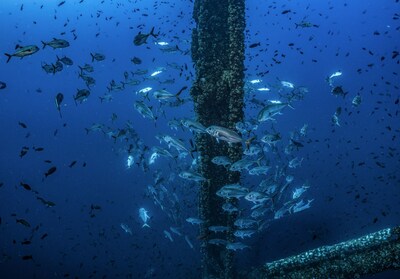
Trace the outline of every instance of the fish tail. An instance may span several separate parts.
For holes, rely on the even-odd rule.
[[[159,35],[154,33],[154,28],[156,27],[152,27],[151,32],[150,30],[150,35],[154,37],[154,38],[158,38],[156,37]]]
[[[43,41],[40,42],[43,44],[42,50],[43,49],[47,46],[46,45],[48,44]]]
[[[93,54],[91,52],[90,54],[92,58],[92,61],[90,62],[94,62],[94,58],[95,59]]]
[[[150,226],[146,223],[144,224],[143,224],[142,228],[146,227],[150,228]]]
[[[7,53],[4,54],[8,57],[6,64],[7,63],[8,63],[12,57],[12,55]]]

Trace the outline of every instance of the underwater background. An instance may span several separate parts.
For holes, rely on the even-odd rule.
[[[200,278],[201,259],[198,226],[185,220],[197,217],[198,182],[179,177],[183,169],[196,169],[196,150],[192,143],[194,134],[181,124],[180,118],[195,119],[189,90],[195,75],[190,54],[193,1],[112,1],[108,0],[24,1],[0,1],[0,49],[13,57],[1,56],[0,69],[0,278]],[[262,216],[256,220],[264,225],[243,242],[248,248],[236,252],[237,269],[247,269],[324,245],[330,245],[400,224],[400,102],[399,78],[400,2],[395,0],[369,1],[246,1],[246,58],[245,117],[254,131],[248,134],[260,138],[268,132],[279,133],[282,139],[275,147],[259,141],[263,155],[254,156],[267,165],[269,157],[279,158],[279,165],[287,165],[287,175],[294,179],[287,193],[288,200],[294,190],[305,184],[304,201],[309,201],[310,208],[281,216]],[[282,99],[294,90],[300,91],[302,96],[272,120],[257,122],[257,114],[268,101]],[[160,141],[159,134],[167,134],[182,140],[189,152],[180,152]],[[262,178],[243,172],[241,181],[250,188],[259,183]],[[285,147],[303,129],[301,147],[289,152]],[[156,145],[172,152],[172,157],[162,156],[150,161]],[[157,99],[153,94],[157,89],[180,94],[167,100]],[[16,46],[38,46],[38,51],[21,59],[21,48]],[[241,216],[249,216],[252,204],[243,200],[240,204]],[[398,278],[398,270],[364,278]],[[150,218],[144,228],[139,208],[145,208]],[[136,103],[145,104],[154,117],[139,112]],[[148,35],[143,42],[133,43],[141,35]],[[90,95],[81,97],[77,93],[89,89]],[[288,167],[292,159],[300,161],[299,165]],[[68,42],[68,47],[59,43],[61,39]],[[63,95],[62,101],[56,99],[59,92]]]

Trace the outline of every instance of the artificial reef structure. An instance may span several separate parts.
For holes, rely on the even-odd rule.
[[[190,93],[194,102],[194,109],[198,121],[207,127],[213,125],[234,129],[236,123],[242,121],[244,116],[243,108],[244,104],[244,67],[245,49],[244,42],[245,20],[245,0],[195,0],[193,15],[196,25],[192,34],[192,57],[196,73],[196,78]],[[215,139],[205,134],[198,134],[196,138],[196,144],[199,156],[200,173],[209,180],[200,185],[199,202],[199,217],[205,221],[200,228],[202,263],[202,278],[233,278],[233,253],[223,247],[209,245],[207,241],[214,236],[207,229],[210,225],[224,224],[232,229],[226,235],[228,240],[233,240],[233,223],[236,215],[223,213],[221,206],[224,200],[216,195],[216,191],[224,185],[239,182],[241,174],[230,172],[221,166],[217,166],[210,161],[215,156],[228,156],[233,162],[241,158],[242,150],[242,144],[218,143]]]
[[[352,278],[365,274],[372,274],[391,269],[400,269],[400,228],[387,229],[356,239],[330,246],[325,246],[294,256],[276,261],[247,272],[234,270],[234,253],[223,246],[209,245],[208,240],[216,237],[207,228],[214,225],[226,225],[229,229],[225,236],[228,241],[236,241],[233,235],[236,213],[228,214],[222,210],[223,199],[217,196],[216,192],[224,185],[240,182],[240,173],[228,171],[225,167],[213,164],[211,160],[216,156],[228,156],[232,162],[239,160],[243,151],[240,143],[228,144],[224,142],[219,143],[207,134],[198,133],[195,138],[199,159],[199,172],[208,180],[201,183],[199,191],[199,216],[204,222],[200,227],[202,266],[201,278],[218,278],[222,279],[237,278],[329,278]],[[243,122],[244,114],[244,72],[245,46],[244,42],[245,20],[245,0],[195,0],[193,15],[196,24],[192,34],[192,55],[196,76],[190,92],[194,102],[194,108],[197,120],[205,126],[217,125],[233,130],[237,122]]]

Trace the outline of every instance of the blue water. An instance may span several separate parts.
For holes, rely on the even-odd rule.
[[[167,124],[169,120],[195,116],[188,88],[179,97],[189,101],[178,107],[160,106],[150,92],[148,100],[135,92],[147,86],[176,92],[184,86],[190,87],[195,75],[190,56],[191,30],[194,26],[191,1],[88,1],[68,0],[59,7],[60,1],[5,1],[0,2],[0,51],[13,54],[16,45],[38,45],[40,51],[22,59],[14,57],[6,64],[7,56],[2,56],[0,63],[0,81],[6,83],[6,88],[0,90],[0,253],[0,278],[200,278],[200,244],[197,227],[186,222],[185,218],[197,216],[197,184],[177,177],[179,172],[189,168],[192,162],[190,155],[177,161],[161,157],[146,169],[136,165],[126,169],[129,143],[139,143],[136,154],[141,154],[143,147],[164,146],[154,137],[159,133],[165,133],[183,140],[188,149],[192,133],[185,129],[171,130]],[[296,187],[306,183],[311,186],[304,195],[305,200],[313,200],[310,209],[272,221],[266,229],[243,241],[251,248],[237,252],[237,267],[245,269],[324,245],[329,245],[400,224],[400,171],[399,150],[400,124],[399,56],[392,58],[399,50],[399,22],[400,4],[395,0],[371,1],[316,1],[246,1],[246,46],[256,43],[261,45],[246,50],[246,80],[261,79],[260,87],[269,87],[271,91],[247,91],[246,120],[254,118],[260,110],[248,101],[253,98],[263,101],[279,98],[279,93],[288,92],[279,82],[286,81],[308,88],[303,100],[296,101],[272,122],[260,123],[256,133],[260,137],[273,126],[282,136],[282,165],[293,157],[304,158],[301,167],[291,170]],[[94,73],[87,73],[96,80],[87,101],[76,105],[73,98],[78,89],[88,88],[78,75],[85,62],[94,66]],[[155,183],[156,171],[165,181],[164,205],[175,194],[178,198],[174,206],[161,208],[148,191],[148,186]],[[138,137],[114,139],[98,131],[86,133],[85,129],[99,122],[110,132],[125,128],[129,120]],[[308,123],[307,135],[302,141],[305,146],[288,157],[283,150],[292,132],[301,128]],[[112,102],[100,102],[112,80],[118,83],[125,80],[124,72],[141,81],[140,85],[126,86],[124,90],[111,92]],[[54,74],[48,74],[40,67],[44,63],[55,63],[57,56],[69,56],[75,63]],[[143,99],[158,117],[156,121],[144,118],[133,108],[133,102]],[[146,45],[134,46],[133,39],[139,32],[148,33],[153,26],[159,35],[157,40],[149,36]],[[334,86],[342,86],[347,96],[333,96],[326,77],[339,70],[343,75],[332,79]],[[50,42],[53,38],[66,39],[71,45],[62,49],[42,48],[41,40]],[[143,228],[137,211],[143,207],[149,211],[151,228]],[[161,51],[157,41],[178,45],[182,52],[166,53]],[[182,237],[170,232],[175,241],[168,240],[163,233],[171,227],[180,227]],[[60,116],[55,105],[55,95],[60,92],[64,95]],[[338,106],[342,108],[339,126],[333,124],[331,120]],[[260,179],[243,174],[243,184],[256,185]],[[91,51],[106,55],[105,61],[91,61]],[[147,78],[158,67],[166,68],[156,80]],[[372,278],[397,278],[400,273],[390,272]],[[357,108],[351,102],[358,92],[363,100]],[[302,20],[319,26],[295,28]],[[143,76],[129,74],[140,69],[149,71]],[[130,60],[136,56],[142,60],[142,65],[134,65]],[[132,229],[132,236],[120,227],[122,222]],[[48,177],[43,175],[53,166],[58,169]],[[252,205],[243,201],[240,206],[247,211]],[[21,148],[29,147],[28,153],[20,158]],[[38,197],[56,204],[49,208]],[[159,84],[167,79],[175,79],[174,84]],[[194,245],[193,250],[184,239],[185,234]],[[28,220],[30,227],[20,224],[19,219]],[[33,190],[25,190],[20,182],[30,185]],[[177,63],[182,69],[171,68],[170,63]],[[43,147],[44,151],[35,151],[34,147]],[[149,159],[150,153],[145,151],[144,156]],[[118,118],[111,122],[112,113]]]

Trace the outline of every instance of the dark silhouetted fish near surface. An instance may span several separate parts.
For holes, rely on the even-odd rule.
[[[7,86],[5,82],[0,81],[0,89],[5,89]]]
[[[14,48],[16,49],[15,53],[11,54],[6,53],[4,54],[8,57],[7,62],[8,63],[12,57],[18,57],[23,58],[23,57],[31,55],[39,51],[39,47],[35,46],[37,45],[33,45],[23,46],[18,45]]]

